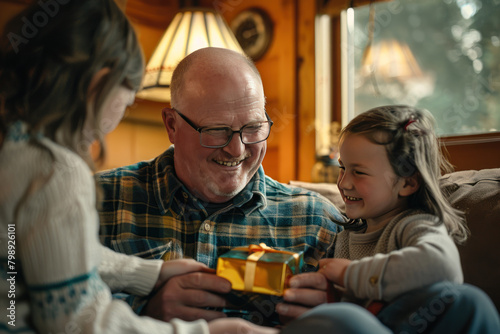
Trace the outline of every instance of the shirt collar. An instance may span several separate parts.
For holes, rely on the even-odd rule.
[[[173,200],[178,196],[189,196],[193,202],[200,203],[187,189],[176,176],[174,165],[174,146],[172,145],[162,154],[155,159],[154,164],[153,184],[156,199],[163,215],[166,213],[172,205]],[[255,174],[243,190],[233,198],[231,207],[235,207],[241,209],[246,215],[257,209],[267,207],[265,175],[261,165]]]
[[[249,214],[254,211],[258,209],[264,209],[267,207],[265,174],[262,166],[259,166],[258,170],[247,185],[233,200],[234,205],[242,210],[245,214]]]

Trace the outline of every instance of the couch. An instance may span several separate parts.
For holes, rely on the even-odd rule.
[[[487,293],[493,301],[496,307],[500,312],[500,182],[500,168],[491,169],[460,171],[444,175],[441,179],[441,186],[453,206],[464,211],[471,234],[466,243],[458,246],[461,258],[465,282],[477,286]],[[313,183],[297,181],[291,181],[290,184],[318,192],[334,203],[343,212],[344,205],[336,185],[328,183]]]

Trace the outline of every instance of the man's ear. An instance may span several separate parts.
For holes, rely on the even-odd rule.
[[[414,173],[412,176],[404,178],[404,182],[402,186],[399,191],[399,196],[400,196],[404,197],[412,195],[414,193],[419,189],[420,185],[420,181],[418,173]]]
[[[167,107],[166,107],[162,109],[162,117],[164,125],[169,137],[170,143],[175,144],[176,121],[175,113],[174,109]]]

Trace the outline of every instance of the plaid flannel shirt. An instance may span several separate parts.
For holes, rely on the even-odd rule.
[[[274,248],[304,253],[305,271],[315,270],[319,259],[333,256],[335,235],[342,229],[329,219],[329,215],[340,221],[344,219],[339,211],[329,200],[318,194],[295,187],[284,185],[264,175],[262,166],[246,187],[230,201],[215,208],[209,203],[205,203],[192,195],[176,177],[173,161],[173,145],[156,159],[98,173],[97,179],[104,192],[104,199],[100,214],[101,222],[100,235],[102,243],[116,251],[145,258],[166,259],[193,258],[215,269],[218,256],[236,247],[262,243]],[[145,301],[132,297],[127,300],[137,312]]]

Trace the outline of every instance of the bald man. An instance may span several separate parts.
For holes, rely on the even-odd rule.
[[[171,106],[162,110],[163,121],[172,146],[155,159],[99,173],[97,178],[104,191],[104,200],[101,212],[101,241],[113,250],[145,258],[168,259],[192,258],[215,269],[218,257],[234,247],[263,243],[273,248],[304,253],[305,271],[315,271],[321,258],[333,256],[334,238],[339,229],[327,216],[343,221],[341,214],[333,204],[318,194],[282,184],[265,175],[261,164],[266,154],[267,142],[273,123],[266,111],[263,85],[258,71],[249,59],[236,52],[219,48],[205,48],[192,53],[180,62],[173,74],[171,88]],[[203,319],[209,320],[229,316],[240,316],[259,324],[276,324],[275,304],[281,300],[274,298],[263,299],[231,293],[231,283],[211,272],[196,272],[171,278],[148,299],[131,296],[126,297],[137,312],[167,321],[173,318],[188,320]]]

